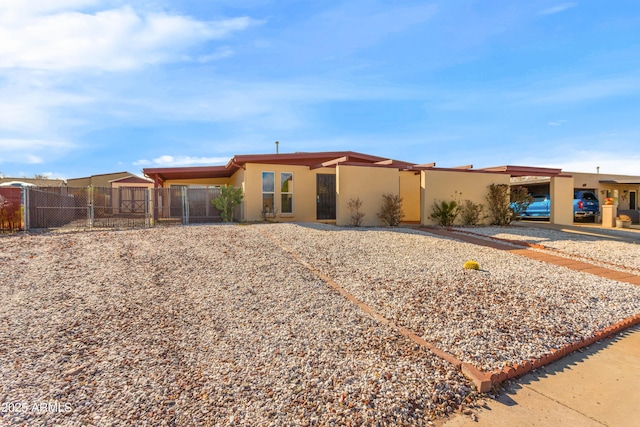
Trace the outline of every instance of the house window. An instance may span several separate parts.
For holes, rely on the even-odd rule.
[[[275,201],[275,172],[262,172],[262,211],[266,214],[274,214],[276,210]]]
[[[293,214],[293,174],[289,172],[280,173],[280,186],[281,208],[281,213],[286,214]]]

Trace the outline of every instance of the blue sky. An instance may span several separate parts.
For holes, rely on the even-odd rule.
[[[635,0],[604,1],[502,0],[469,1],[355,0],[344,1],[196,0],[1,0],[0,5],[0,171],[6,176],[46,175],[67,178],[126,170],[139,175],[143,167],[223,164],[235,154],[273,153],[278,139],[281,152],[351,150],[418,163],[434,162],[441,167],[515,165],[560,167],[572,171],[630,174],[640,175],[640,3]]]

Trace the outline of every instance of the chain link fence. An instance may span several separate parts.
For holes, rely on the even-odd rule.
[[[219,188],[191,188],[184,186],[153,189],[137,187],[114,187],[40,187],[6,188],[0,189],[0,231],[10,231],[44,229],[131,228],[151,227],[161,225],[221,222],[220,211],[213,206],[212,202],[220,193]]]

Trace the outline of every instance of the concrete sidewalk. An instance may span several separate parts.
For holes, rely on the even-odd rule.
[[[640,426],[640,326],[636,326],[575,353],[507,384],[496,399],[487,399],[485,408],[475,413],[478,421],[473,421],[470,415],[457,414],[444,423],[442,427],[498,426],[525,426],[529,427],[546,426]]]

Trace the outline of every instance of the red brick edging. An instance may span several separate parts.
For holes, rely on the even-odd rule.
[[[381,323],[387,325],[412,341],[453,365],[472,381],[479,392],[483,393],[487,392],[491,389],[492,383],[490,377],[472,365],[461,361],[452,355],[423,339],[414,332],[407,328],[396,324],[374,310],[368,305],[354,296],[332,279],[321,272],[295,252],[287,247],[280,241],[270,234],[260,230],[259,232],[279,246],[283,250],[288,253],[309,270],[351,302],[355,304],[366,313]]]
[[[425,340],[414,332],[407,328],[396,324],[374,310],[368,305],[354,296],[332,279],[324,274],[305,260],[298,254],[286,246],[274,236],[259,229],[260,233],[271,240],[283,250],[288,253],[309,270],[351,302],[355,304],[366,313],[381,323],[387,325],[412,341],[453,365],[472,381],[479,393],[485,393],[506,380],[516,378],[536,369],[554,362],[575,351],[593,344],[598,341],[609,337],[621,331],[640,324],[640,314],[634,315],[601,330],[597,331],[590,337],[571,344],[566,344],[558,349],[554,349],[538,358],[525,360],[520,363],[506,366],[488,373],[479,369],[472,364],[463,362],[452,355]]]
[[[640,324],[640,314],[636,314],[601,330],[595,332],[593,336],[571,344],[566,344],[558,349],[554,349],[538,358],[529,360],[522,361],[520,364],[516,364],[496,370],[488,374],[490,381],[492,385],[497,385],[507,380],[521,376],[533,370],[556,361],[573,352],[593,344],[596,342],[609,337],[617,333],[634,326]]]

